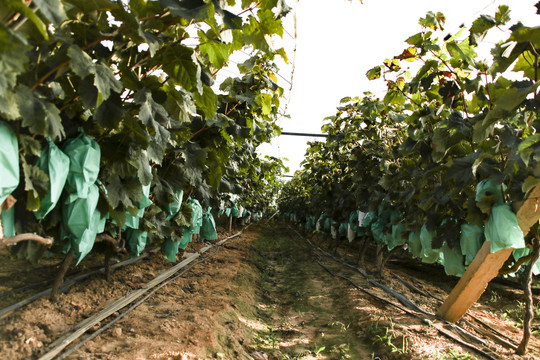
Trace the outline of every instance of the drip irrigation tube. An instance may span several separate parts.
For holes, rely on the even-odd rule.
[[[379,301],[383,302],[397,308],[402,311],[419,319],[423,322],[433,327],[443,335],[447,337],[461,345],[466,347],[489,359],[496,359],[478,347],[456,337],[444,329],[419,315],[419,313],[444,322],[446,327],[449,327],[459,332],[461,336],[473,339],[483,345],[487,345],[486,341],[478,337],[464,329],[456,325],[439,318],[433,314],[431,314],[420,308],[415,304],[404,296],[396,291],[385,286],[369,278],[365,271],[354,266],[343,262],[333,256],[320,248],[315,246],[310,240],[303,237],[294,229],[292,230],[301,238],[306,240],[315,250],[320,252],[342,265],[350,268],[360,273],[373,285],[380,288],[400,301],[405,306],[409,309],[403,307],[389,300],[380,297],[370,292],[357,284],[348,277],[334,273],[329,268],[325,266],[317,259],[317,263],[324,269],[333,276],[340,278],[349,282],[356,288]],[[321,258],[320,254],[317,255]]]
[[[126,310],[108,323],[100,328],[96,331],[76,344],[57,358],[58,360],[62,360],[74,352],[81,347],[86,343],[91,340],[95,338],[127,315],[129,313],[140,305],[153,295],[160,289],[183,275],[195,266],[216,255],[222,247],[217,247],[217,250],[212,254],[192,264],[182,271],[176,275],[169,279],[165,281],[158,286],[148,294],[131,306]]]
[[[40,298],[51,294],[52,290],[53,289],[49,288],[40,292],[21,301],[0,310],[0,320],[5,318],[14,311],[19,309],[26,305],[27,305]],[[67,290],[72,286],[78,282],[98,273],[105,271],[103,267],[102,269],[95,270],[72,278],[64,282],[60,288],[58,292],[63,292]],[[137,262],[142,259],[148,256],[148,254],[143,254],[143,255],[120,262],[115,264],[111,266],[111,269],[115,269],[124,266]]]
[[[49,351],[38,359],[41,360],[51,360],[61,353],[63,349],[85,333],[88,330],[104,319],[134,302],[146,293],[167,280],[177,273],[181,269],[185,267],[198,258],[204,253],[213,247],[220,246],[227,241],[240,235],[249,225],[239,232],[220,241],[214,244],[205,246],[197,252],[189,256],[184,260],[165,271],[152,280],[145,284],[144,288],[136,290],[120,298],[100,311],[96,314],[82,321],[78,324],[67,334],[61,337],[49,345]]]

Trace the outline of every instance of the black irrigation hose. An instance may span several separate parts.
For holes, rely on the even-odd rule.
[[[307,240],[312,246],[335,261],[360,273],[373,285],[380,288],[384,291],[395,297],[405,306],[411,307],[412,311],[404,308],[399,305],[378,296],[361,287],[349,278],[345,276],[337,274],[333,272],[325,266],[317,259],[317,263],[324,269],[332,275],[350,282],[353,286],[368,295],[380,301],[395,307],[406,313],[411,315],[432,326],[436,329],[443,335],[451,339],[461,345],[469,348],[481,355],[489,359],[495,359],[490,355],[473,345],[459,339],[442,329],[434,325],[426,319],[423,318],[413,311],[418,311],[423,314],[446,323],[446,326],[450,327],[460,332],[464,335],[478,341],[484,345],[486,345],[485,340],[481,339],[462,328],[443,319],[441,319],[421,309],[405,297],[394,290],[387,287],[373,280],[369,279],[365,271],[356,267],[341,261],[325,251],[319,248],[314,246],[310,240],[304,238],[294,230],[300,238]],[[319,259],[321,258],[318,253]]]
[[[4,308],[0,310],[0,321],[8,316],[12,312],[21,308],[26,305],[27,305],[40,298],[51,294],[52,290],[53,289],[49,288],[16,303]],[[78,282],[83,280],[91,276],[104,271],[104,269],[98,269],[72,278],[64,282],[58,292],[63,292],[67,290],[72,286]],[[132,264],[148,256],[148,252],[137,257],[128,259],[121,262],[115,264],[110,267],[113,269]]]
[[[357,284],[349,278],[342,275],[337,274],[333,272],[317,260],[317,263],[330,274],[334,276],[345,280],[352,284],[356,288],[368,295],[378,300],[394,307],[410,315],[419,319],[424,323],[429,325],[433,327],[443,335],[454,341],[460,345],[468,348],[483,356],[488,359],[493,360],[497,360],[487,353],[473,345],[457,338],[451,334],[440,328],[434,325],[414,312],[410,310],[404,308],[399,305],[392,302],[386,299],[380,297],[368,291]]]
[[[482,329],[465,319],[461,319],[464,323],[473,328],[478,332],[479,332],[494,339],[501,344],[514,350],[516,350],[518,345],[517,341],[509,337],[495,329],[488,324],[469,313],[465,314],[486,329]],[[394,278],[398,280],[402,284],[410,290],[415,292],[425,297],[429,298],[433,298],[441,304],[443,300],[433,295],[422,290],[398,276],[394,274]],[[491,331],[492,333],[488,332]]]
[[[176,276],[174,273],[178,271],[195,259],[214,246],[221,246],[227,241],[241,235],[250,225],[246,225],[240,232],[221,240],[212,245],[208,245],[189,256],[183,261],[163,272],[148,283],[148,289],[140,289],[126,295],[116,300],[116,301],[92,316],[77,324],[72,331],[53,342],[49,347],[49,351],[39,358],[42,360],[47,359],[49,360],[55,358],[64,348],[84,334],[91,326],[95,326],[98,322],[103,320],[125,307],[134,302],[146,292],[154,290],[152,288],[160,285],[168,280],[168,278]]]
[[[62,360],[77,350],[84,345],[84,344],[100,335],[102,333],[124,317],[130,312],[136,308],[154,294],[160,289],[166,285],[182,276],[192,268],[197,265],[216,255],[222,247],[218,246],[216,250],[213,254],[209,255],[202,259],[192,264],[178,274],[170,278],[158,286],[148,294],[146,295],[140,300],[128,308],[128,309],[92,334],[82,340],[57,358],[58,360]]]

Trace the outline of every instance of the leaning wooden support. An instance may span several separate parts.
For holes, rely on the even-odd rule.
[[[458,283],[438,311],[437,315],[451,322],[457,322],[480,297],[486,289],[489,282],[498,275],[499,271],[513,251],[513,247],[501,250],[495,253],[490,252],[490,243],[486,241]],[[540,207],[539,203],[540,195],[540,186],[538,186],[529,193],[526,200],[514,205],[514,210],[516,214],[519,226],[526,236],[532,226],[537,223],[540,218]],[[536,167],[535,176],[540,177],[540,174],[536,174],[540,167]]]
[[[491,242],[486,241],[458,283],[444,302],[440,309],[438,310],[437,315],[451,322],[457,322],[480,297],[483,293],[491,280],[498,275],[499,270],[512,252],[512,248],[503,249],[495,253],[490,252]]]

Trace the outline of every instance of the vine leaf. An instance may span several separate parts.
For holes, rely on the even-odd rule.
[[[123,88],[122,83],[117,79],[115,77],[111,69],[103,64],[99,63],[95,65],[95,74],[94,83],[98,90],[100,95],[102,95],[102,100],[108,99],[111,94],[111,91],[114,91],[119,94],[122,92]]]
[[[203,20],[207,17],[208,11],[208,5],[205,1],[201,0],[160,0],[161,6],[164,8],[168,8],[173,15],[180,16],[186,19],[191,20],[199,21]]]
[[[529,193],[529,192],[535,188],[536,186],[540,185],[540,178],[537,178],[533,176],[528,176],[524,181],[522,185],[522,191],[525,195],[525,198]]]
[[[49,136],[53,139],[63,138],[65,135],[58,109],[53,103],[44,101],[35,96],[34,92],[26,86],[18,86],[16,96],[17,102],[22,119],[22,125],[29,128],[30,131],[38,135]]]
[[[59,0],[32,0],[47,19],[57,26],[67,18],[62,2]]]
[[[476,142],[481,142],[488,136],[492,134],[494,124],[505,117],[505,115],[514,109],[526,99],[528,95],[536,90],[540,84],[540,81],[528,86],[527,85],[523,86],[523,83],[517,82],[512,86],[505,90],[505,91],[496,101],[493,107],[482,121],[477,123],[474,128],[473,140]],[[531,83],[527,82],[525,83],[529,84]]]
[[[71,60],[70,66],[74,73],[82,79],[86,77],[87,75],[95,73],[96,69],[95,70],[96,65],[92,62],[92,58],[78,46],[76,44],[72,44],[68,49],[67,53]]]
[[[37,166],[33,165],[30,165],[23,161],[23,170],[25,182],[25,191],[27,191],[27,210],[32,211],[37,211],[40,206],[40,199],[44,197],[49,190],[49,178],[47,174]]]

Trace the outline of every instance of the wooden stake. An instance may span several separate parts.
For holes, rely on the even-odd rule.
[[[514,248],[509,248],[501,250],[495,253],[490,252],[490,242],[485,242],[460,280],[438,311],[437,315],[451,322],[457,322],[480,297],[487,287],[489,282],[498,275],[499,271],[512,252]],[[539,204],[540,192],[540,186],[536,186],[529,194],[526,200],[512,205],[516,214],[518,223],[524,235],[527,235],[531,227],[539,221],[540,217],[540,208]],[[540,177],[540,162],[533,172],[535,176]]]
[[[498,275],[499,270],[512,252],[512,248],[503,249],[495,253],[490,252],[491,243],[486,241],[469,266],[467,270],[438,311],[437,315],[451,322],[457,322],[480,297],[485,290],[489,282]]]

